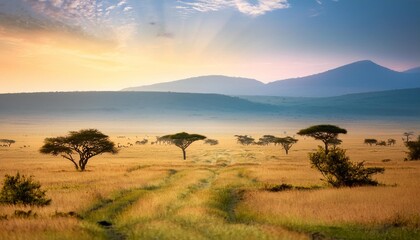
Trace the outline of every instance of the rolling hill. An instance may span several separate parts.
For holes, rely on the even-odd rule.
[[[233,97],[215,94],[168,93],[160,92],[72,92],[0,94],[0,123],[3,118],[42,116],[45,120],[58,116],[70,119],[81,119],[88,117],[103,119],[145,118],[158,120],[165,119],[189,119],[193,116],[199,119],[222,118],[226,117],[249,116],[245,119],[263,118],[268,117],[275,119],[282,116],[294,118],[299,117],[314,117],[321,118],[326,116],[336,118],[354,116],[379,117],[383,116],[406,117],[413,117],[417,119],[420,115],[420,88],[414,89],[397,90],[346,95],[337,97],[315,98],[307,98],[264,96],[253,96]]]
[[[231,95],[252,95],[275,96],[314,97],[323,97],[338,96],[346,94],[401,89],[414,88],[420,87],[420,73],[411,71],[407,72],[400,72],[394,71],[376,64],[371,61],[360,61],[321,73],[304,77],[291,79],[281,80],[265,84],[253,79],[239,78],[235,78],[223,76],[210,76],[198,77],[175,81],[144,86],[123,89],[123,91],[150,91],[173,92],[206,93],[213,93]]]
[[[149,114],[156,115],[190,112],[195,112],[206,113],[213,112],[220,113],[263,112],[272,112],[278,110],[278,106],[256,103],[236,97],[232,97],[224,95],[214,94],[169,93],[157,92],[56,92],[52,93],[29,93],[7,94],[0,94],[0,116],[16,115],[51,114],[80,115],[112,115],[115,117],[127,115],[145,115]]]
[[[393,90],[385,91],[364,93],[352,94],[334,97],[316,98],[285,97],[267,96],[242,96],[244,99],[258,103],[280,106],[284,111],[288,111],[290,115],[302,114],[311,115],[362,116],[420,116],[420,88],[414,88],[412,89]]]

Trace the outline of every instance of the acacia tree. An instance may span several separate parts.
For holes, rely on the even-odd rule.
[[[414,132],[410,131],[409,132],[405,132],[404,131],[402,140],[406,143],[408,143],[410,140],[412,135],[413,136],[414,136]]]
[[[364,143],[369,145],[372,146],[373,144],[377,144],[378,142],[378,140],[376,139],[366,139],[365,138]]]
[[[271,135],[264,135],[263,137],[259,138],[259,142],[257,144],[261,145],[266,146],[272,143],[276,143],[276,139],[277,139],[275,136]]]
[[[250,145],[255,143],[255,139],[250,136],[246,135],[235,135],[235,136],[237,139],[237,143],[241,144],[242,145]]]
[[[335,138],[333,139],[331,139],[328,144],[331,145],[332,145],[333,149],[336,149],[338,145],[341,145],[342,141],[341,139]]]
[[[170,135],[166,135],[161,138],[166,138],[171,140],[173,144],[180,148],[182,148],[181,149],[183,153],[183,159],[186,160],[186,148],[187,148],[194,142],[199,140],[203,140],[207,138],[207,137],[202,135],[196,134],[189,134],[185,132],[182,132],[178,133]]]
[[[292,138],[294,137],[286,136],[288,137],[280,138],[277,137],[272,141],[276,144],[280,144],[283,148],[285,151],[286,155],[288,155],[288,153],[289,149],[299,140]]]
[[[315,125],[305,129],[301,129],[297,134],[304,136],[309,136],[315,138],[316,140],[320,140],[324,143],[325,149],[326,154],[328,154],[328,146],[335,142],[338,136],[338,134],[346,134],[347,130],[334,125]]]
[[[7,144],[9,148],[11,145],[11,144],[15,143],[15,140],[7,139],[0,139],[0,142],[3,143]]]
[[[47,138],[44,140],[44,144],[39,151],[44,154],[51,154],[55,156],[59,155],[72,162],[77,170],[84,171],[90,158],[105,153],[110,153],[115,154],[119,151],[115,147],[114,143],[110,141],[108,136],[95,129],[83,129],[79,131],[70,131],[68,135],[52,138]],[[77,155],[79,159],[76,159]]]
[[[389,138],[387,141],[387,145],[389,146],[393,145],[392,146],[396,144],[396,140],[392,138]]]

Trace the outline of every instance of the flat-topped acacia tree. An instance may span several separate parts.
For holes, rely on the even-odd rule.
[[[74,165],[77,170],[84,171],[90,158],[105,153],[110,153],[115,154],[119,151],[115,147],[114,143],[110,141],[108,136],[95,129],[83,129],[79,131],[70,131],[68,135],[52,138],[47,138],[44,140],[44,144],[39,151],[44,154],[51,154],[55,156],[59,155],[66,159],[70,160]],[[79,158],[77,162],[77,157]]]
[[[288,136],[283,138],[277,138],[279,137],[274,138],[273,142],[282,146],[285,151],[285,152],[287,156],[290,149],[294,144],[298,142],[298,140],[292,137]]]
[[[203,140],[207,138],[207,137],[202,135],[196,134],[189,134],[185,132],[182,132],[174,134],[170,135],[166,135],[162,137],[165,138],[166,138],[171,140],[173,144],[182,149],[183,155],[183,159],[186,160],[186,148],[187,148],[194,142],[199,140]]]
[[[347,130],[334,125],[316,125],[303,129],[302,129],[296,134],[304,136],[309,136],[315,138],[316,140],[320,140],[324,143],[325,147],[325,153],[328,153],[328,146],[334,142],[337,138],[338,134],[346,134]]]
[[[5,144],[9,147],[12,146],[10,145],[16,142],[15,140],[7,139],[0,139],[0,143],[4,143]]]

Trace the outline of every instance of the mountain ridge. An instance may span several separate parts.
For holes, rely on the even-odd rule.
[[[206,93],[213,93],[231,95],[252,95],[275,96],[308,97],[325,97],[338,96],[346,94],[412,88],[420,87],[420,73],[414,73],[398,72],[379,65],[369,60],[362,60],[345,65],[323,72],[303,77],[293,78],[275,81],[265,84],[255,79],[221,76],[223,75],[215,75],[203,76],[137,87],[126,88],[121,91],[152,91],[175,92]]]

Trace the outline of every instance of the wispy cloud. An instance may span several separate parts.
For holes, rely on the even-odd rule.
[[[182,11],[189,11],[194,10],[200,12],[206,12],[217,11],[228,8],[235,8],[240,12],[247,15],[252,16],[258,16],[263,15],[268,12],[280,9],[288,8],[289,4],[287,0],[259,0],[255,3],[253,3],[248,0],[195,0],[193,1],[179,1],[177,8]]]
[[[235,2],[237,7],[239,11],[248,15],[254,16],[258,16],[277,9],[282,9],[290,7],[287,1],[288,0],[260,0],[258,4],[254,4],[256,5],[250,3],[246,0],[236,0]]]
[[[107,40],[114,40],[118,41],[119,37],[117,34],[118,30],[125,26],[131,26],[135,23],[132,17],[131,18],[133,7],[128,4],[126,0],[13,0],[1,4],[0,13],[0,25],[17,28],[35,30],[65,31],[80,35],[94,39]],[[136,27],[129,27],[135,31]]]

